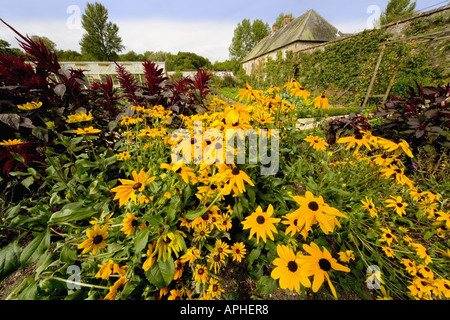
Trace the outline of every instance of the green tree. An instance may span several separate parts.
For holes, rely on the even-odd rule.
[[[96,2],[93,4],[88,3],[85,12],[82,16],[82,25],[86,32],[82,37],[80,42],[81,48],[81,53],[89,55],[96,59],[101,61],[117,59],[119,53],[125,48],[122,44],[122,41],[118,34],[119,29],[117,25],[108,21],[108,10],[101,4]]]
[[[127,52],[127,53],[119,55],[119,59],[117,60],[124,61],[144,61],[145,59],[145,58],[143,54],[137,54],[137,53],[133,51],[132,51]]]
[[[418,13],[415,9],[416,5],[416,1],[406,0],[390,0],[387,5],[385,11],[381,13],[379,20],[379,25],[384,25],[397,20],[407,18]]]
[[[0,39],[0,53],[11,56],[16,57],[22,54],[24,53],[19,49],[17,48],[10,48],[10,44],[7,41],[3,40]]]
[[[174,62],[175,70],[190,71],[195,71],[201,68],[210,68],[211,66],[211,62],[207,59],[194,53],[188,52],[178,52],[174,59]]]
[[[72,50],[57,50],[56,53],[59,61],[82,61],[84,57],[79,52]]]
[[[56,51],[56,44],[51,40],[47,37],[43,36],[33,35],[32,34],[31,39],[37,42],[42,41],[50,50],[55,51]]]
[[[280,13],[280,14],[277,18],[275,22],[275,24],[277,24],[279,28],[279,29],[283,28],[284,24],[284,17],[287,15],[283,13]],[[288,16],[290,16],[290,21],[294,20],[295,19],[292,13],[289,13]]]
[[[234,31],[234,35],[231,44],[229,48],[229,53],[231,58],[240,61],[255,47],[257,43],[270,34],[270,29],[268,24],[259,19],[255,20],[251,23],[249,19],[245,19],[237,25]]]

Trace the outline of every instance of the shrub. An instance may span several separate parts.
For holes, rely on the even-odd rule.
[[[409,87],[408,91],[409,95],[408,99],[403,99],[394,97],[379,108],[373,116],[374,119],[383,119],[378,124],[374,131],[379,135],[389,137],[395,141],[403,139],[415,148],[427,145],[432,145],[440,150],[444,147],[450,147],[450,113],[449,108],[450,86],[438,87],[423,87],[416,82],[417,88]]]

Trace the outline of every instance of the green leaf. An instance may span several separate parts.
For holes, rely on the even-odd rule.
[[[33,176],[30,176],[25,179],[21,181],[21,184],[26,188],[29,190],[30,190],[29,187],[33,184],[35,180]]]
[[[77,250],[75,246],[68,244],[66,244],[63,248],[61,252],[60,259],[61,261],[69,264],[73,264],[76,259],[77,261]]]
[[[126,284],[124,287],[120,297],[122,299],[127,299],[139,285],[141,281],[141,280],[138,275],[134,275]]]
[[[156,262],[149,270],[145,272],[147,279],[154,285],[158,288],[164,288],[168,286],[172,280],[175,272],[175,266],[172,258],[164,262],[161,260]]]
[[[13,219],[15,217],[19,214],[21,209],[21,205],[19,204],[17,204],[17,205],[10,208],[5,212],[3,218],[6,219]]]
[[[24,164],[25,164],[25,161],[22,155],[19,154],[14,152],[10,152],[12,157],[16,160]]]
[[[168,222],[170,223],[174,221],[175,221],[176,218],[181,206],[181,199],[178,195],[174,195],[176,196],[173,196],[170,202],[170,204],[166,211],[167,217]]]
[[[15,176],[28,176],[31,174],[29,173],[18,171],[12,171],[8,173],[10,174],[8,175]]]
[[[38,288],[38,284],[39,280],[34,280],[35,275],[31,275],[24,279],[24,281],[6,298],[8,299],[10,298],[16,300],[37,300]]]
[[[189,210],[184,216],[185,218],[189,220],[193,220],[198,217],[202,215],[206,212],[206,208],[198,208],[195,210]]]
[[[77,163],[75,164],[84,168],[95,167],[93,168],[99,167],[99,164],[97,162],[93,162],[86,159],[80,159],[82,160],[78,160],[74,163]]]
[[[138,231],[134,239],[134,247],[135,253],[139,253],[140,252],[145,248],[146,248],[148,241],[150,230],[149,228],[146,228],[142,230]]]
[[[42,232],[32,240],[22,252],[20,256],[20,262],[23,267],[33,262],[42,255],[43,252],[49,248],[50,244],[50,229],[46,227],[45,231]]]
[[[76,220],[80,220],[88,218],[92,216],[96,211],[93,207],[82,208],[85,203],[84,201],[79,201],[77,202],[70,203],[64,206],[61,210],[54,213],[51,217],[49,222],[54,224]]]
[[[249,266],[260,256],[262,247],[258,246],[257,248],[253,249],[250,253],[247,258],[248,264]]]
[[[278,284],[276,280],[269,276],[262,276],[258,281],[258,286],[257,284],[256,290],[264,294],[270,294],[274,292],[278,287]]]
[[[431,231],[427,231],[424,235],[424,240],[426,240],[432,237],[435,233]]]
[[[16,240],[3,247],[0,251],[0,281],[1,281],[14,271],[21,265],[19,260],[22,249],[18,244]]]
[[[49,138],[48,129],[41,127],[36,127],[32,129],[32,135],[33,135],[39,139],[48,142]]]

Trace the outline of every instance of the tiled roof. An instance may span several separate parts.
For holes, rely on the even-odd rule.
[[[279,30],[271,34],[260,41],[248,55],[244,58],[242,62],[245,62],[256,58],[270,52],[284,47],[294,42],[302,41],[307,42],[325,42],[337,39],[338,29],[333,26],[315,11],[311,9],[301,16],[295,19]]]

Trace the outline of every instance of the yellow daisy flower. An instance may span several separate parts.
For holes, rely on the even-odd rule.
[[[244,257],[245,257],[246,253],[246,249],[244,243],[240,242],[237,242],[233,244],[231,248],[232,260],[234,261],[241,262]]]
[[[328,146],[328,143],[325,142],[323,138],[316,136],[308,135],[304,140],[310,143],[310,146],[314,148],[316,150],[320,150],[325,151],[327,146]]]
[[[101,131],[101,130],[93,128],[91,125],[90,127],[84,128],[79,128],[77,129],[71,131],[79,135],[89,134],[93,134],[100,133]]]
[[[4,141],[0,142],[0,146],[13,146],[18,145],[24,143],[21,139],[12,139],[14,140],[9,139],[7,140],[2,140]]]
[[[137,191],[141,192],[145,189],[146,185],[154,181],[157,178],[154,176],[149,178],[149,172],[146,173],[142,168],[138,174],[135,170],[132,173],[133,180],[123,179],[118,179],[122,184],[111,189],[111,191],[116,193],[114,200],[119,199],[119,207],[120,207],[127,203],[131,199],[136,204],[136,193]]]
[[[265,243],[267,235],[271,240],[274,240],[273,233],[278,233],[278,232],[274,224],[280,222],[281,218],[273,218],[272,215],[274,211],[273,205],[269,204],[267,211],[263,213],[261,206],[258,206],[256,210],[242,222],[244,230],[250,229],[250,233],[249,240],[255,233],[257,238],[257,242],[258,244],[261,237]]]
[[[17,105],[17,106],[19,109],[29,111],[37,109],[41,107],[42,106],[42,102],[29,102],[21,105]]]
[[[91,113],[87,114],[85,112],[81,112],[74,115],[68,115],[68,119],[65,121],[68,123],[76,123],[88,121],[93,120],[93,117]]]
[[[313,292],[317,292],[326,278],[329,286],[335,298],[338,298],[334,287],[331,282],[328,272],[333,269],[338,271],[349,272],[350,270],[349,268],[337,263],[337,260],[333,258],[327,249],[323,247],[323,251],[313,242],[311,242],[310,245],[304,244],[303,249],[311,255],[307,256],[305,255],[299,256],[299,261],[304,275],[314,277],[312,287]]]
[[[279,279],[279,285],[281,289],[285,289],[294,290],[299,293],[301,283],[305,287],[310,287],[311,285],[310,281],[307,276],[302,271],[300,259],[301,254],[295,254],[292,249],[287,246],[283,245],[277,245],[277,251],[278,257],[272,262],[276,267],[272,271],[270,276],[274,279]]]
[[[102,228],[96,223],[92,229],[88,229],[86,232],[88,239],[84,241],[80,244],[78,246],[79,249],[83,249],[82,254],[86,253],[92,250],[92,254],[96,255],[100,248],[105,248],[106,244],[105,239],[109,236],[107,232],[108,225],[103,226]]]
[[[138,223],[138,219],[134,215],[129,212],[127,212],[126,215],[126,217],[124,218],[122,223],[123,225],[120,231],[123,231],[126,235],[127,237],[131,235],[134,231]]]

